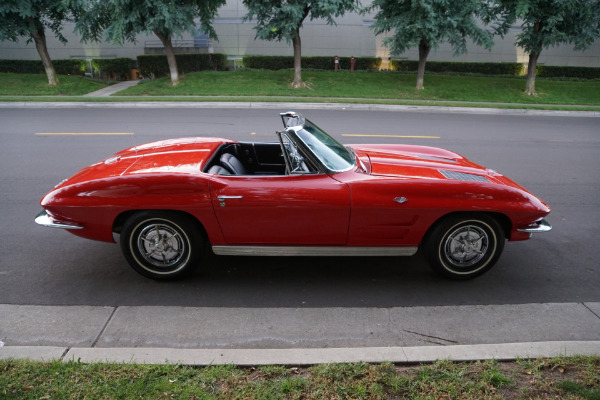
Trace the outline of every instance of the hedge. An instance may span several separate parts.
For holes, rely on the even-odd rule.
[[[205,70],[226,70],[227,55],[218,53],[210,54],[175,54],[179,74],[194,72]],[[137,57],[137,63],[138,69],[143,76],[148,77],[154,76],[155,77],[167,76],[170,74],[166,55],[141,55]]]
[[[426,71],[435,72],[477,73],[488,75],[506,75],[519,76],[523,74],[523,64],[519,63],[497,63],[475,62],[450,62],[428,61],[425,66]],[[416,71],[418,68],[418,61],[412,60],[391,60],[390,65],[390,69],[398,71]]]
[[[570,78],[593,79],[600,79],[600,68],[588,67],[559,66],[554,66],[538,65],[536,69],[536,76],[541,77],[565,77]]]
[[[245,68],[256,69],[276,70],[293,68],[294,56],[243,56],[243,64]],[[315,56],[311,57],[301,57],[302,67],[308,69],[334,70],[334,56]],[[365,57],[355,57],[355,70],[379,70],[382,61],[381,58]],[[349,70],[351,57],[339,57],[340,62],[339,67],[343,70]]]
[[[104,78],[121,79],[124,75],[125,79],[129,74],[131,66],[133,60],[129,58],[123,57],[118,58],[102,59],[92,59],[92,65],[95,73],[100,74]]]
[[[41,60],[24,60],[0,59],[0,72],[21,73],[28,73],[33,74],[44,73],[44,68]],[[86,68],[86,61],[81,59],[57,59],[51,61],[57,74],[70,75],[83,75]]]

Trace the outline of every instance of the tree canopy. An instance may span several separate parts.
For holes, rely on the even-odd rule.
[[[376,35],[391,33],[390,37],[384,39],[384,43],[389,47],[392,55],[398,55],[413,47],[419,47],[419,64],[417,78],[416,89],[423,89],[423,83],[426,60],[430,50],[437,48],[440,43],[447,42],[452,46],[455,56],[467,52],[467,39],[471,39],[475,44],[490,49],[493,45],[492,34],[481,27],[480,19],[483,15],[483,0],[374,0],[369,10],[376,10],[375,21],[372,27]]]
[[[58,85],[59,82],[47,49],[45,31],[47,27],[62,43],[68,42],[62,34],[63,22],[69,20],[69,12],[66,2],[59,0],[1,0],[0,5],[0,40],[16,41],[21,37],[27,38],[27,43],[34,42],[43,64],[48,80],[49,85]],[[75,2],[80,0],[71,0]]]
[[[600,35],[600,0],[496,0],[494,12],[503,16],[503,23],[499,28],[500,33],[505,33],[512,24],[521,21],[521,33],[516,35],[516,44],[529,54],[528,74],[525,92],[530,95],[536,94],[535,85],[535,74],[539,57],[543,49],[562,44],[573,44],[575,50],[583,50],[589,47]]]
[[[179,79],[172,43],[173,37],[182,37],[183,33],[188,32],[195,33],[199,30],[208,34],[212,39],[216,38],[216,34],[212,26],[212,22],[220,6],[225,4],[226,0],[88,0],[84,7],[80,7],[75,11],[76,29],[81,35],[84,41],[93,40],[100,40],[103,32],[107,40],[111,42],[121,44],[126,41],[135,41],[137,34],[143,34],[154,33],[163,44],[169,65],[171,80],[172,85],[177,84]],[[196,19],[201,23],[198,30]]]
[[[346,12],[359,10],[359,0],[242,0],[248,10],[245,20],[252,20],[255,16],[257,20],[256,31],[256,38],[260,39],[292,42],[294,51],[294,72],[293,87],[300,87],[304,85],[301,78],[301,48],[300,29],[305,19],[324,19],[330,25],[335,25],[335,17],[343,16]]]

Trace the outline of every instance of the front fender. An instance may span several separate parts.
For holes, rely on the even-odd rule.
[[[113,223],[119,214],[137,210],[176,210],[186,212],[196,217],[205,228],[210,237],[215,234],[220,235],[210,200],[208,182],[205,177],[185,174],[148,174],[146,175],[112,177],[62,186],[48,193],[41,201],[42,207],[58,221],[67,221],[72,225],[81,226],[79,230],[69,230],[74,234],[91,239],[112,242]]]

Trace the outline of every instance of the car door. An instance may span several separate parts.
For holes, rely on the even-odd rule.
[[[210,179],[211,201],[226,243],[232,245],[345,245],[347,241],[350,213],[350,193],[346,184],[336,181],[326,174],[299,174],[297,175],[267,176],[254,175],[242,176],[215,175]]]

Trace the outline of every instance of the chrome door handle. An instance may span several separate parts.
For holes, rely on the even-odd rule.
[[[242,196],[232,196],[220,195],[217,197],[218,201],[225,201],[227,199],[241,199],[244,197]]]
[[[244,197],[242,196],[233,196],[219,195],[217,198],[221,207],[225,207],[226,203],[225,204],[225,200],[230,199],[241,199]]]
[[[394,202],[396,202],[400,204],[402,204],[408,201],[407,200],[405,197],[396,197],[395,199],[394,197]]]

